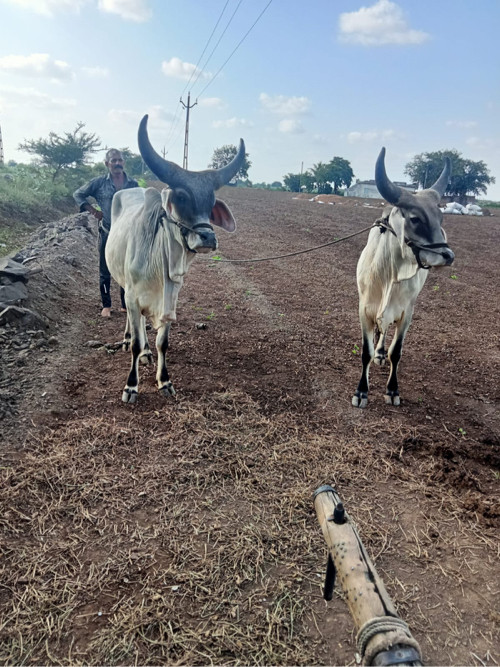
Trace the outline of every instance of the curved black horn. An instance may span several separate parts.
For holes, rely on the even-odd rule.
[[[174,163],[166,160],[156,153],[151,144],[148,137],[147,128],[148,115],[146,114],[141,120],[138,131],[138,142],[140,154],[146,164],[157,177],[158,179],[174,188],[183,183],[183,174],[186,171]]]
[[[214,190],[216,190],[224,185],[228,184],[232,178],[236,175],[242,166],[245,158],[245,145],[243,139],[240,139],[239,149],[236,155],[230,163],[219,169],[211,171],[214,186]]]
[[[385,168],[385,147],[383,147],[376,161],[375,174],[375,179],[377,188],[384,199],[390,203],[396,205],[399,201],[402,193],[402,189],[391,182],[387,176]]]
[[[441,174],[435,183],[429,189],[436,191],[441,198],[443,196],[447,188],[450,179],[451,171],[451,161],[449,157],[445,157],[445,163]]]

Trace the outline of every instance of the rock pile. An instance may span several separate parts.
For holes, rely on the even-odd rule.
[[[85,269],[95,254],[95,226],[87,213],[73,215],[45,225],[32,236],[28,245],[12,257],[0,257],[0,419],[16,413],[19,394],[30,388],[33,365],[44,365],[47,361],[47,355],[56,349],[59,343],[58,331],[61,318],[61,302],[67,301],[69,291],[77,297],[85,282]]]

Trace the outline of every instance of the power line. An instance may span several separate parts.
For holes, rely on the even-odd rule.
[[[220,22],[230,0],[226,0],[225,4],[206,43],[204,48],[186,85],[181,93],[180,100],[177,105],[166,141],[166,145],[172,146],[178,135],[178,134],[173,138],[179,124],[181,116],[177,114],[180,110],[180,105],[182,100],[182,96],[188,87],[194,75],[198,71],[198,75],[193,85],[197,82],[203,70],[219,43],[233,17],[242,1],[240,1],[235,11],[231,17],[222,34],[207,60],[201,69],[197,68]]]
[[[201,96],[213,82],[233,56],[255,26],[269,7],[273,0],[269,0],[268,2],[247,31],[240,40],[228,57],[196,98],[196,104]],[[231,16],[216,44],[200,70],[197,77],[194,82],[193,86],[196,84],[204,69],[211,58],[239,8],[243,0],[239,0],[239,3]],[[180,116],[174,126],[175,117],[169,135],[169,139],[173,134],[180,120]],[[217,22],[216,27],[222,16],[227,5],[227,2],[221,13]],[[207,43],[207,46],[215,30],[215,28],[214,29]],[[186,138],[185,140],[185,154],[186,152]],[[173,144],[173,139],[170,143]],[[202,56],[200,56],[199,63]]]
[[[201,54],[197,62],[189,80],[183,90],[181,94],[181,98],[184,93],[189,86],[194,75],[198,71],[198,67],[205,52],[220,22],[230,0],[226,0],[226,2],[209,37]],[[196,80],[193,85],[195,85],[197,78]],[[240,5],[241,3],[242,0],[240,0]],[[232,20],[232,16],[230,20]],[[204,66],[206,66],[206,62]]]
[[[269,0],[269,1],[252,25],[239,42],[233,50],[229,56],[216,73],[198,95],[197,98],[199,98],[213,82],[218,75],[229,61],[240,46],[258,22],[262,16],[271,4],[273,0]]]
[[[243,1],[244,0],[239,0],[239,1],[234,11],[224,29],[213,49],[201,68],[200,69],[197,77],[193,84],[193,86],[196,84],[211,58],[214,53],[232,21],[238,10]]]

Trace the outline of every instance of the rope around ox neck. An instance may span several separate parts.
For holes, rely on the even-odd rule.
[[[202,257],[205,259],[211,261],[231,263],[251,263],[267,261],[291,257],[310,252],[329,246],[336,244],[363,233],[377,224],[368,226],[359,231],[338,239],[313,247],[302,250],[275,256],[251,259],[222,259],[210,257]]]

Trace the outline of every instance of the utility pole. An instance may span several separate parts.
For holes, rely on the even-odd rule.
[[[2,138],[1,125],[0,127],[0,165],[3,165],[4,163],[4,155],[3,142]]]
[[[184,145],[183,168],[187,170],[188,164],[188,146],[189,124],[189,113],[190,109],[197,105],[197,101],[192,105],[190,105],[190,92],[188,92],[187,106],[183,101],[181,97],[180,102],[186,110],[185,140]]]

